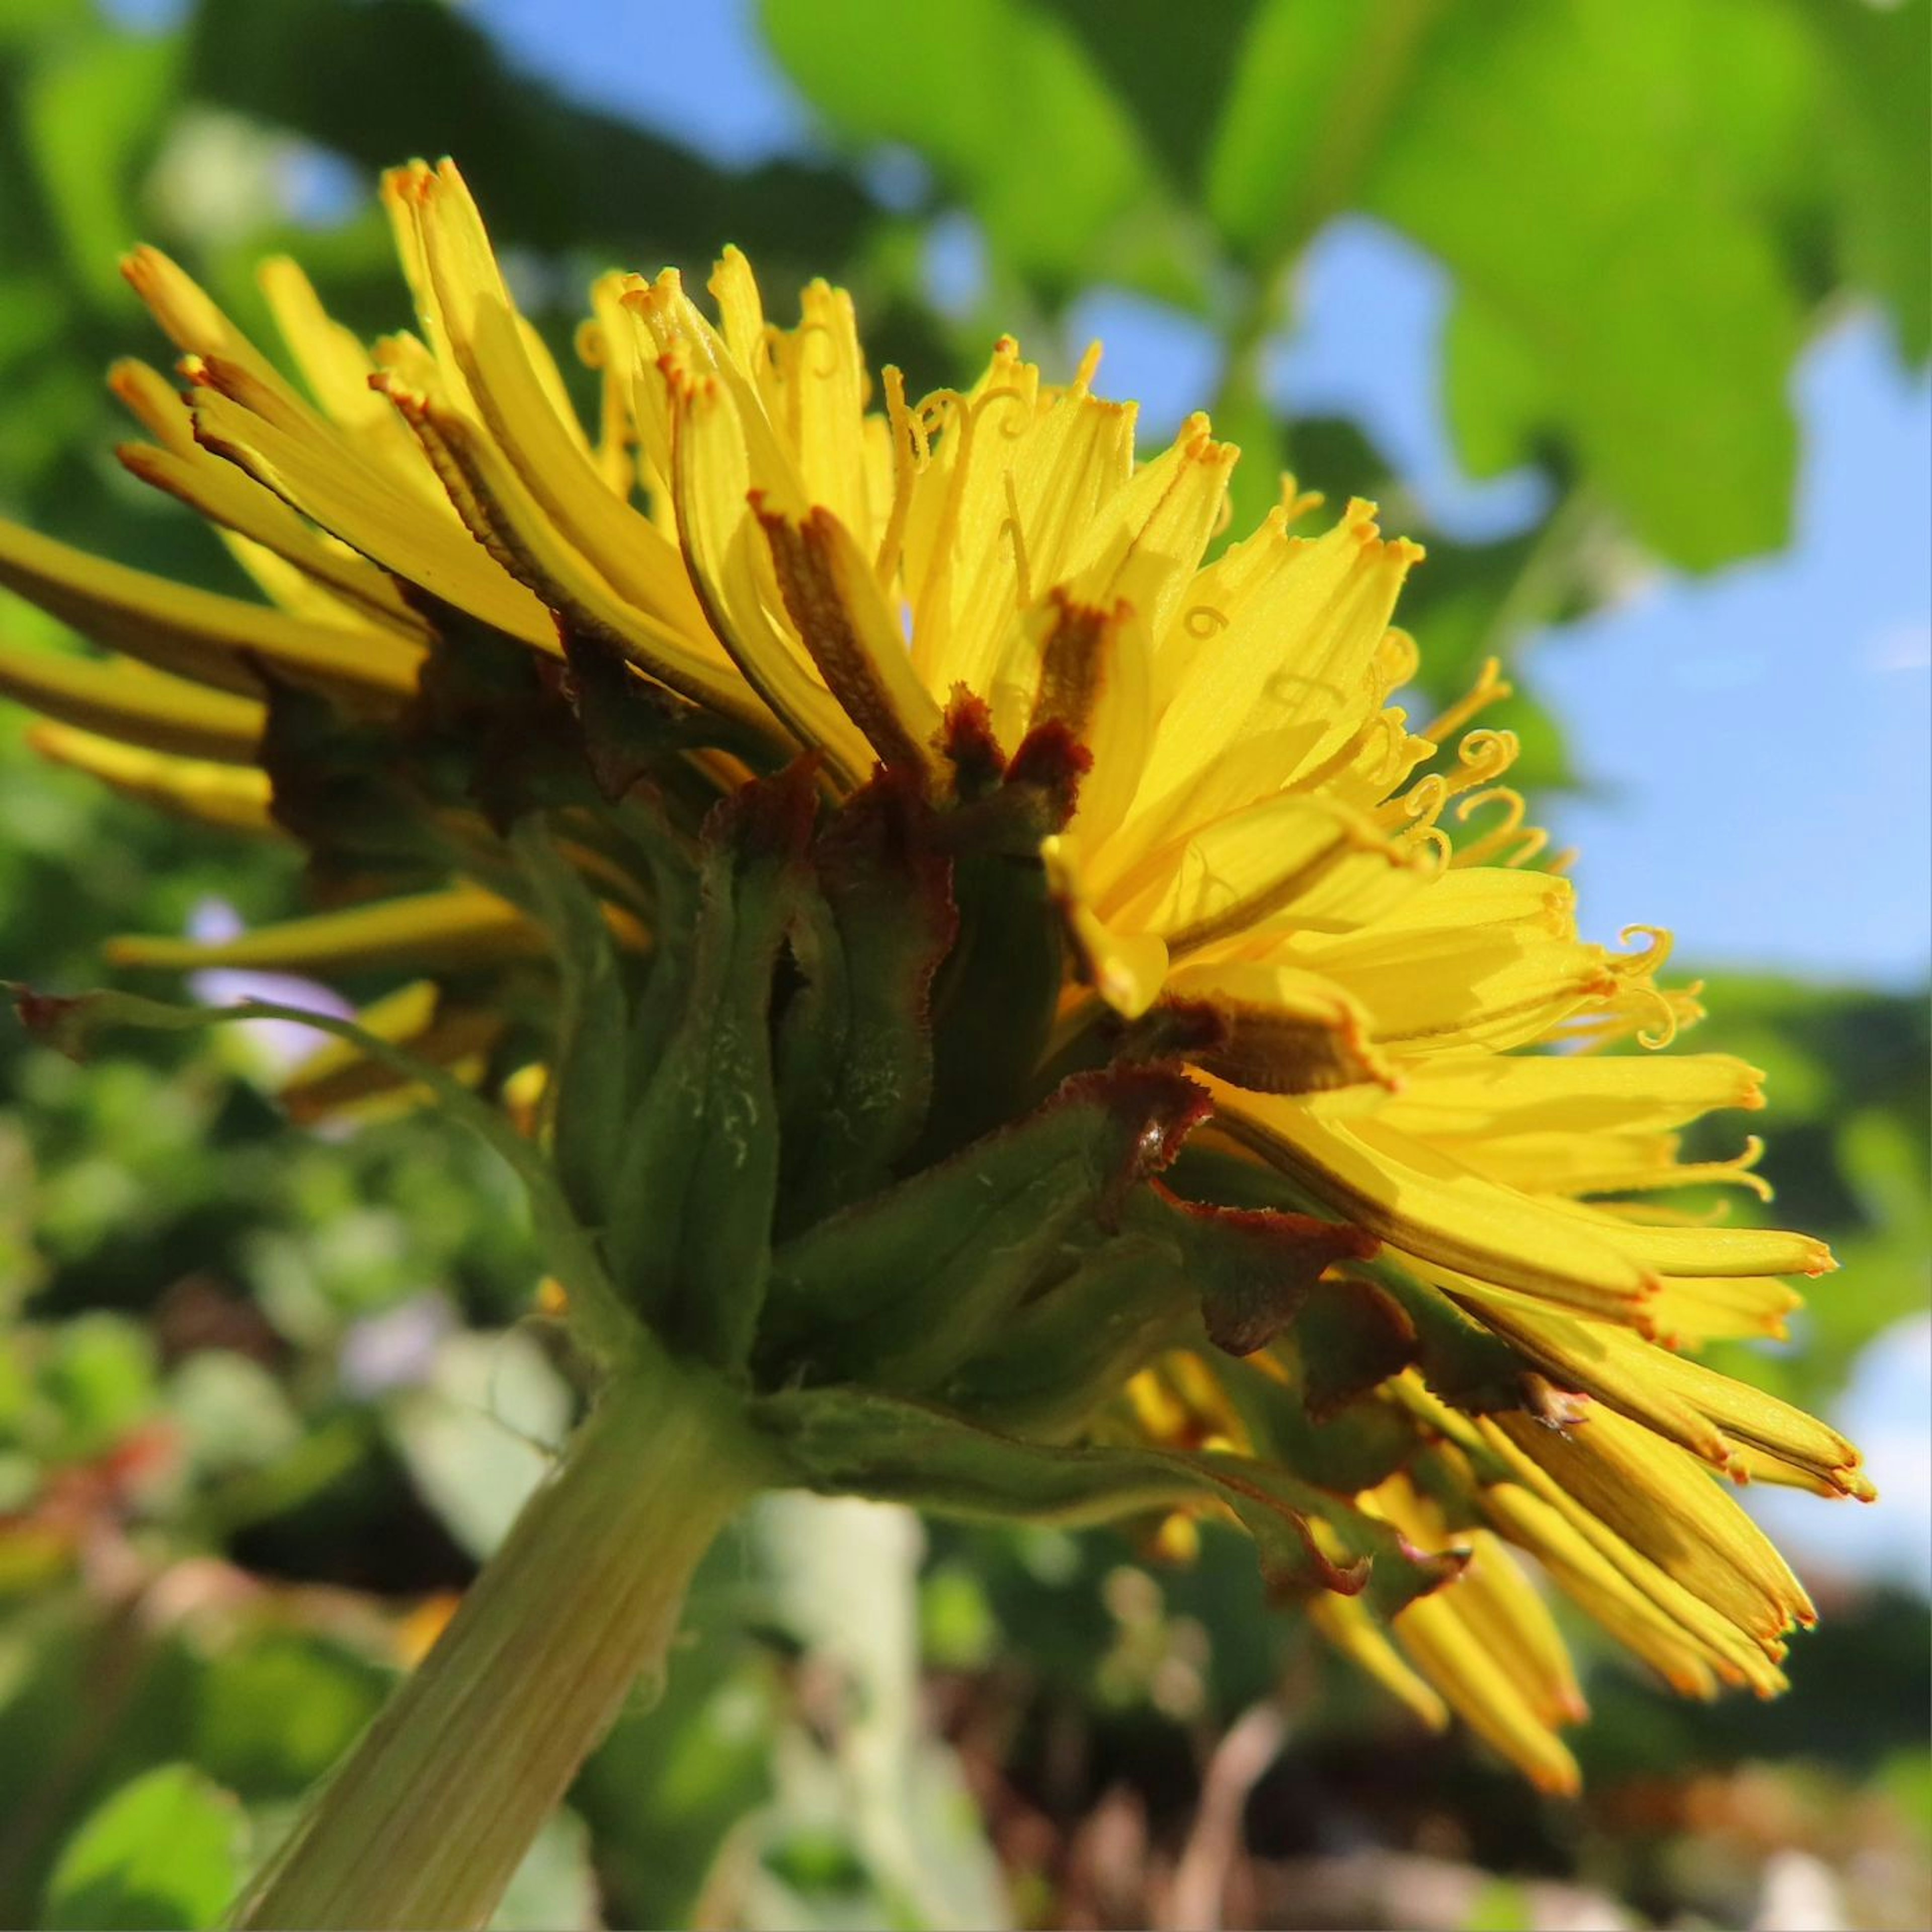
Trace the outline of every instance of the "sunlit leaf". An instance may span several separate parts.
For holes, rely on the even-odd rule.
[[[1179,207],[1139,127],[1064,20],[1022,0],[968,0],[942,8],[904,8],[883,0],[764,0],[761,15],[776,52],[842,139],[853,144],[904,142],[922,153],[1014,268],[1060,296],[1097,277],[1166,298],[1192,303],[1202,294],[1201,263]]]
[[[139,1928],[195,1928],[214,1924],[240,1881],[243,1816],[232,1798],[188,1765],[159,1766],[124,1785],[92,1814],[66,1844],[49,1884],[44,1924],[62,1932],[139,1932]]]

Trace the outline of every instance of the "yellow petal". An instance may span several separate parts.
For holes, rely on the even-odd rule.
[[[170,383],[146,364],[126,358],[112,366],[109,380],[116,393],[163,446],[123,445],[116,453],[130,472],[184,501],[215,524],[232,553],[272,600],[294,614],[328,624],[358,628],[372,625],[420,641],[429,628],[404,602],[391,578],[334,539],[320,532],[244,472],[202,447],[196,440],[192,412]],[[364,402],[382,406],[364,388]]]
[[[390,484],[370,465],[357,466],[328,439],[296,435],[216,388],[202,387],[192,392],[197,435],[204,445],[235,463],[298,511],[400,579],[507,634],[547,651],[556,649],[554,622],[539,602],[494,562],[454,518],[436,513],[412,493]],[[228,373],[210,364],[210,379],[226,380]]]
[[[449,511],[442,490],[413,440],[384,399],[370,390],[368,380],[377,367],[364,344],[350,331],[328,316],[303,270],[290,257],[273,257],[258,266],[256,278],[280,333],[307,386],[330,421],[353,440],[357,447],[392,480],[442,516]]]
[[[1809,1624],[1816,1618],[1811,1600],[1780,1556],[1705,1465],[1636,1423],[1599,1405],[1592,1405],[1577,1422],[1558,1430],[1522,1414],[1497,1416],[1493,1425],[1594,1516],[1739,1628],[1760,1639],[1778,1636],[1797,1622]]]
[[[675,406],[674,370],[679,381],[692,381],[736,364],[728,348],[684,292],[678,272],[666,268],[652,282],[633,275],[622,279],[611,316],[614,338],[633,373],[632,410],[645,470],[668,484],[673,468],[672,436]],[[737,382],[749,382],[742,368],[735,368]]]
[[[1248,1094],[1215,1082],[1218,1125],[1249,1145],[1317,1199],[1404,1252],[1478,1278],[1617,1316],[1634,1312],[1654,1288],[1654,1277],[1618,1247],[1576,1226],[1570,1213],[1496,1186],[1426,1145],[1392,1132],[1372,1118],[1322,1120],[1292,1101]]]
[[[1123,599],[1108,608],[1081,603],[1062,586],[1055,586],[1040,603],[1011,622],[988,694],[996,740],[1013,747],[1029,734],[1055,727],[1089,753],[1091,762],[1078,787],[1077,814],[1085,850],[1101,853],[1132,802],[1152,724],[1148,633],[1137,611]]]
[[[182,501],[212,523],[279,558],[328,596],[334,604],[334,620],[347,626],[378,626],[384,630],[419,640],[428,635],[428,626],[403,602],[390,579],[352,552],[332,546],[245,472],[199,448],[187,456],[145,444],[118,445],[116,458],[136,478]]]
[[[1696,1277],[1672,1275],[1664,1277],[1660,1290],[1648,1310],[1659,1340],[1673,1346],[1694,1347],[1714,1340],[1760,1336],[1783,1339],[1787,1333],[1786,1318],[1802,1305],[1804,1298],[1782,1280],[1770,1276]]]
[[[1633,1354],[1612,1348],[1607,1327],[1570,1318],[1526,1297],[1499,1291],[1493,1285],[1448,1270],[1438,1270],[1432,1278],[1469,1312],[1563,1389],[1586,1392],[1721,1468],[1729,1449],[1724,1435],[1701,1410],[1650,1376],[1651,1358],[1666,1352],[1653,1346]]]
[[[1321,1592],[1305,1606],[1305,1615],[1322,1636],[1403,1704],[1431,1731],[1440,1732],[1448,1728],[1449,1710],[1434,1690],[1404,1660],[1364,1606],[1358,1600]]]
[[[1834,1469],[1828,1480],[1784,1458],[1747,1445],[1733,1448],[1728,1472],[1732,1480],[1742,1486],[1756,1480],[1796,1489],[1834,1501],[1847,1498],[1868,1504],[1879,1500],[1879,1491],[1862,1469]]]
[[[1784,1676],[1756,1644],[1576,1506],[1570,1509],[1515,1482],[1498,1482],[1483,1488],[1479,1500],[1498,1532],[1533,1555],[1562,1589],[1621,1643],[1650,1664],[1680,1695],[1709,1699],[1722,1684],[1751,1687],[1761,1697],[1772,1695],[1786,1686]]]
[[[250,654],[266,660],[284,675],[321,687],[394,698],[412,694],[421,650],[398,638],[319,626],[276,610],[183,585],[93,556],[0,519],[0,584],[35,603],[94,641],[222,690],[258,695],[262,682],[247,661]]]
[[[1277,566],[1288,522],[1284,508],[1276,508],[1252,533],[1231,544],[1220,557],[1195,574],[1168,622],[1156,634],[1156,692],[1162,711],[1193,676],[1195,666],[1206,652],[1216,649],[1232,623],[1232,614],[1243,608]]]
[[[1516,1184],[1552,1192],[1588,1196],[1640,1194],[1690,1187],[1719,1186],[1742,1187],[1766,1202],[1774,1197],[1771,1184],[1754,1171],[1765,1149],[1759,1136],[1748,1136],[1744,1150],[1730,1159],[1688,1162],[1676,1158],[1680,1139],[1676,1136],[1602,1137],[1592,1160],[1586,1151],[1589,1144],[1572,1135],[1518,1137],[1490,1144],[1508,1148],[1513,1160],[1554,1165],[1560,1178]],[[1653,1226],[1646,1204],[1607,1200],[1585,1203],[1637,1225]]]
[[[454,162],[446,157],[431,168],[417,162],[392,172],[387,186],[416,227],[432,298],[419,309],[426,325],[438,323],[437,348],[446,366],[452,362],[473,384],[466,399],[488,416],[488,406],[476,392],[470,368],[472,335],[482,309],[493,305],[505,312],[520,340],[520,363],[577,453],[587,455],[589,446],[560,374],[540,334],[513,308],[475,202]]]
[[[1854,1447],[1828,1426],[1779,1400],[1668,1351],[1623,1328],[1564,1315],[1480,1284],[1444,1282],[1453,1294],[1562,1387],[1581,1390],[1720,1468],[1727,1468],[1736,1444],[1754,1447],[1792,1462],[1844,1493],[1853,1493],[1861,1458]]]
[[[1106,603],[1124,600],[1138,613],[1152,640],[1165,636],[1194,580],[1197,566],[1226,510],[1228,481],[1240,453],[1232,445],[1214,442],[1207,417],[1196,414],[1184,425],[1172,445],[1120,486],[1094,516],[1084,554],[1072,560],[1071,593],[1084,601]]]
[[[638,440],[634,404],[634,376],[628,352],[633,338],[629,328],[620,326],[621,297],[626,278],[610,272],[596,279],[591,290],[592,315],[579,324],[574,344],[580,359],[599,376],[599,432],[596,451],[596,468],[604,484],[621,500],[628,502],[638,483],[638,468],[632,451]]]
[[[452,164],[444,161],[435,172],[416,177],[411,195],[443,329],[481,419],[536,503],[620,598],[683,637],[686,649],[705,652],[711,640],[674,544],[610,490],[598,470],[554,366],[510,302],[474,202]]]
[[[1040,850],[1047,878],[1082,964],[1084,976],[1106,1001],[1124,1017],[1131,1019],[1144,1015],[1160,996],[1168,964],[1166,945],[1156,934],[1116,932],[1096,914],[1082,882],[1084,849],[1075,834],[1064,833],[1042,840]]]
[[[806,500],[827,509],[849,531],[876,544],[880,523],[872,503],[863,418],[868,383],[850,294],[817,279],[801,291],[801,321],[795,329],[768,329],[754,347],[740,349],[747,316],[740,314],[736,340],[728,334],[734,362],[758,375],[763,406],[793,460]],[[724,264],[719,265],[728,281],[739,278]],[[749,270],[738,256],[742,278],[749,280]]]
[[[762,298],[750,262],[740,249],[728,245],[715,266],[707,286],[718,308],[720,332],[729,354],[748,372],[757,375],[769,369],[767,327]]]
[[[131,936],[110,940],[106,956],[118,965],[184,970],[219,967],[331,974],[403,965],[454,965],[546,955],[549,945],[541,928],[509,902],[478,887],[465,884],[408,896],[385,899],[258,928],[226,941],[209,943],[158,936]]]
[[[1538,1722],[1551,1728],[1585,1720],[1589,1712],[1566,1646],[1544,1600],[1500,1539],[1486,1530],[1463,1532],[1458,1538],[1469,1550],[1469,1562],[1448,1587],[1456,1616],[1480,1646],[1501,1664]]]
[[[1457,1548],[1466,1560],[1439,1593],[1460,1626],[1500,1668],[1537,1724],[1550,1730],[1580,1720],[1588,1714],[1566,1648],[1544,1600],[1497,1537],[1483,1529],[1449,1529],[1448,1516],[1437,1495],[1419,1486],[1408,1473],[1397,1473],[1361,1500],[1364,1508],[1393,1522],[1409,1543],[1427,1550]]]
[[[938,421],[914,484],[904,525],[904,554],[906,585],[914,608],[911,642],[916,666],[929,689],[946,692],[960,682],[982,697],[988,694],[1006,627],[1016,613],[1050,586],[1022,582],[1025,536],[1016,468],[1040,420],[1039,370],[1020,358],[1016,344],[1004,338],[979,383],[964,398],[948,392],[924,400],[914,414]]]
[[[200,287],[161,250],[144,244],[130,252],[121,264],[122,274],[178,348],[188,356],[220,359],[244,374],[280,418],[325,434],[326,427],[321,418]]]
[[[694,650],[690,639],[644,609],[621,599],[545,515],[490,438],[454,410],[390,380],[388,391],[419,436],[466,521],[502,564],[529,584],[548,608],[589,634],[608,638],[642,668],[681,694],[758,729],[768,722],[755,698],[724,659]]]
[[[978,694],[988,700],[996,740],[1010,749],[1028,733],[1052,724],[1060,726],[1076,742],[1090,746],[1092,726],[1126,613],[1124,605],[1109,608],[1077,603],[1060,586],[1011,622],[988,687]]]
[[[184,500],[199,513],[215,518],[218,504],[236,510],[234,528],[218,519],[214,528],[225,548],[271,602],[289,614],[326,626],[363,628],[373,622],[420,637],[424,628],[400,603],[388,580],[339,544],[333,547],[332,560],[360,566],[372,582],[360,586],[385,604],[385,616],[379,620],[364,598],[344,598],[283,554],[292,545],[322,542],[308,525],[245,476],[195,442],[191,413],[171,385],[148,366],[128,358],[112,365],[109,381],[134,412],[160,439],[161,452],[132,444],[117,446],[116,456],[134,475]],[[264,517],[278,518],[277,549],[253,540],[240,530]]]
[[[673,488],[687,558],[709,620],[748,683],[802,745],[820,748],[833,771],[851,784],[862,782],[874,763],[870,745],[824,686],[802,646],[773,614],[782,606],[766,543],[753,524],[747,500],[752,482],[739,407],[717,379],[678,370],[674,386]]]
[[[1732,1439],[1789,1461],[1849,1494],[1856,1492],[1862,1456],[1850,1442],[1822,1422],[1772,1395],[1679,1355],[1646,1347],[1647,1370],[1662,1387],[1702,1411]],[[1639,1343],[1620,1338],[1612,1342],[1612,1351],[1626,1354]]]
[[[1573,1796],[1580,1786],[1580,1774],[1569,1751],[1531,1706],[1508,1670],[1463,1621],[1456,1604],[1456,1585],[1408,1605],[1394,1620],[1400,1643],[1469,1727],[1523,1772],[1538,1789],[1558,1795]]]
[[[928,771],[941,722],[939,708],[916,676],[907,649],[864,558],[844,525],[827,509],[814,507],[801,518],[765,508],[760,493],[753,492],[752,506],[765,535],[785,608],[826,686],[883,761],[918,771]]]
[[[265,718],[263,707],[256,701],[166,675],[128,660],[101,659],[12,645],[0,640],[0,692],[52,719],[131,745],[181,756],[234,764],[252,764],[256,758]]]
[[[270,786],[266,774],[254,770],[144,749],[61,724],[43,724],[31,730],[28,740],[40,755],[89,773],[140,803],[225,830],[272,835],[278,830],[269,814]]]
[[[1837,1264],[1826,1245],[1811,1236],[1777,1229],[1717,1226],[1647,1226],[1638,1224],[1584,1204],[1570,1204],[1564,1210],[1591,1233],[1600,1233],[1660,1275],[1707,1276],[1798,1274],[1814,1277],[1834,1270]]]
[[[1231,794],[1225,761],[1230,750],[1250,738],[1278,740],[1277,783],[1285,784],[1352,736],[1378,700],[1372,671],[1400,583],[1420,552],[1412,544],[1380,540],[1370,506],[1357,503],[1330,534],[1314,542],[1268,533],[1268,566],[1223,630],[1209,641],[1161,721],[1132,818],[1170,824],[1182,813],[1198,821],[1248,801]]]
[[[1338,935],[1298,932],[1281,941],[1274,956],[1331,979],[1347,988],[1375,1017],[1377,1042],[1405,1054],[1436,1054],[1478,1045],[1501,1049],[1538,1040],[1586,1004],[1616,993],[1618,962],[1600,948],[1580,944],[1572,935],[1571,892],[1565,882],[1516,872],[1447,873],[1394,902],[1362,929]]]
[[[1402,860],[1366,820],[1314,799],[1283,795],[1202,826],[1179,844],[1151,854],[1104,892],[1102,903],[1110,923],[1161,934],[1177,956],[1280,921],[1291,923],[1339,870],[1346,873],[1340,890],[1321,893],[1316,914],[1327,924],[1337,921],[1352,897],[1363,895],[1365,914],[1388,905],[1380,891],[1384,875],[1402,867]]]
[[[1721,1108],[1762,1108],[1762,1072],[1732,1056],[1713,1054],[1606,1057],[1546,1054],[1502,1057],[1487,1053],[1465,1052],[1419,1058],[1408,1067],[1406,1089],[1389,1108],[1389,1118],[1408,1131],[1423,1135],[1510,1135],[1557,1131],[1590,1134],[1668,1130]]]
[[[959,461],[981,473],[961,481],[980,507],[964,511],[954,530],[958,554],[951,583],[952,603],[948,652],[935,674],[985,693],[992,688],[1000,635],[1011,616],[1062,586],[1097,516],[1131,474],[1134,410],[1094,398],[1082,384],[1065,391],[1034,411],[1017,402],[996,401],[976,410],[962,440]],[[1117,599],[1089,572],[1067,589],[1075,601],[1109,608]]]
[[[1753,1171],[1764,1149],[1762,1141],[1750,1136],[1741,1154],[1726,1160],[1687,1163],[1678,1159],[1682,1137],[1676,1133],[1546,1132],[1522,1134],[1440,1134],[1427,1136],[1433,1144],[1502,1184],[1536,1195],[1573,1197],[1656,1193],[1695,1186],[1742,1186],[1766,1201],[1772,1198],[1769,1184]],[[1622,1226],[1694,1228],[1706,1224],[1707,1218],[1645,1200],[1579,1200],[1578,1204]]]

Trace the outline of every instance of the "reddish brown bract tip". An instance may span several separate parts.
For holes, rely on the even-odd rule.
[[[956,788],[962,800],[978,797],[998,784],[1006,770],[1006,760],[994,733],[991,712],[986,703],[963,684],[955,685],[943,719],[939,747],[956,769]]]
[[[1131,1185],[1162,1172],[1178,1154],[1189,1134],[1212,1114],[1214,1104],[1209,1093],[1172,1065],[1120,1066],[1072,1076],[1064,1082],[1054,1098],[1058,1104],[1082,1101],[1096,1102],[1136,1132],[1135,1150],[1124,1180]]]
[[[1044,794],[1049,801],[1055,827],[1063,827],[1074,817],[1081,782],[1093,766],[1092,753],[1063,722],[1055,718],[1034,728],[1025,736],[1005,772],[1006,786],[1029,785]]]
[[[36,1037],[74,1058],[80,1057],[64,1036],[67,1031],[64,1024],[68,1016],[85,1004],[86,996],[66,997],[41,993],[22,982],[4,982],[4,987],[25,1028]]]

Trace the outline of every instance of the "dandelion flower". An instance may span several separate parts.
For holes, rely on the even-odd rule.
[[[148,434],[122,460],[214,524],[263,600],[193,590],[0,526],[0,578],[114,656],[0,651],[0,687],[46,715],[40,748],[140,799],[225,828],[300,838],[340,886],[329,909],[218,946],[130,938],[122,963],[410,976],[292,1081],[290,1105],[317,1113],[440,1067],[507,1110],[553,1166],[597,1276],[668,1351],[722,1369],[795,1480],[994,1515],[1143,1515],[1184,1545],[1202,1518],[1240,1520],[1279,1592],[1428,1723],[1455,1713],[1543,1786],[1575,1784],[1559,1732],[1584,1707],[1541,1586],[1553,1585],[1682,1692],[1773,1691],[1806,1594],[1720,1479],[1869,1496],[1855,1450],[1824,1425],[1694,1360],[1702,1342],[1781,1333],[1800,1276],[1833,1264],[1815,1240],[1675,1208],[1673,1189],[1765,1190],[1752,1162],[1684,1160],[1682,1130],[1711,1112],[1760,1108],[1761,1076],[1729,1056],[1662,1051],[1699,1009],[1664,982],[1668,938],[1637,929],[1616,950],[1579,937],[1572,888],[1505,782],[1516,741],[1476,722],[1508,688],[1492,664],[1462,702],[1418,724],[1395,703],[1418,662],[1393,613],[1419,551],[1353,502],[1325,526],[1291,480],[1259,529],[1220,548],[1235,452],[1198,416],[1143,460],[1132,408],[1097,394],[1097,350],[1058,385],[1004,338],[973,385],[911,400],[897,370],[868,369],[849,296],[814,282],[794,325],[772,322],[745,257],[726,252],[700,305],[674,274],[604,277],[577,344],[601,391],[592,424],[509,295],[464,182],[448,163],[395,170],[384,189],[418,326],[366,346],[329,318],[292,262],[261,273],[293,380],[161,254],[138,250],[126,272],[180,352],[181,387],[132,362],[112,382]],[[686,1204],[639,1226],[638,1199]]]

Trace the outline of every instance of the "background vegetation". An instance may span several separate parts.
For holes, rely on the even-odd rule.
[[[104,364],[159,347],[114,266],[136,236],[176,251],[244,320],[262,253],[298,251],[339,314],[372,334],[405,319],[386,235],[366,193],[376,168],[416,152],[459,156],[535,314],[566,345],[589,274],[610,264],[700,270],[724,239],[744,244],[772,288],[824,272],[854,290],[874,351],[928,387],[961,376],[999,327],[1052,344],[1074,301],[1100,284],[1207,323],[1222,344],[1216,423],[1244,446],[1243,523],[1288,465],[1331,494],[1373,494],[1432,554],[1405,604],[1433,695],[1611,593],[1633,555],[1706,571],[1787,541],[1799,450],[1789,388],[1798,352],[1848,300],[1877,303],[1908,359],[1928,353],[1928,6],[1827,0],[1225,0],[1178,10],[1162,0],[764,0],[760,31],[818,117],[816,155],[734,172],[652,128],[576,104],[519,73],[482,23],[435,0],[208,0],[110,17],[86,0],[10,0],[0,8],[0,509],[56,535],[176,575],[226,582],[218,548],[115,466]],[[1927,1607],[1918,1594],[1819,1575],[1828,1614],[1778,1706],[1687,1710],[1600,1659],[1581,1806],[1541,1805],[1464,1740],[1430,1741],[1262,1605],[1240,1550],[1176,1571],[1120,1538],[960,1534],[863,1506],[778,1501],[728,1540],[702,1580],[694,1643],[649,1720],[621,1724],[518,1880],[504,1926],[1197,1923],[1516,1926],[1563,1923],[1923,1924],[1932,1914]],[[0,1924],[203,1926],[430,1634],[538,1472],[566,1402],[529,1311],[536,1264],[506,1177],[432,1123],[400,1118],[346,1134],[291,1132],[265,1095],[262,1042],[74,1065],[0,1033]],[[1864,1345],[1926,1302],[1928,1030],[1923,998],[1726,976],[1700,1040],[1771,1069],[1780,1215],[1832,1238],[1848,1270],[1817,1295],[1799,1352],[1738,1351],[1726,1366],[1828,1408]],[[1441,533],[1358,422],[1282,416],[1270,403],[1263,360],[1310,242],[1349,212],[1408,236],[1454,278],[1444,398],[1462,464],[1479,476],[1532,463],[1549,486],[1539,520],[1486,544]],[[176,829],[32,760],[10,712],[0,734],[0,896],[6,974],[56,988],[92,984],[106,935],[292,906],[302,884],[286,855]],[[1573,782],[1564,742],[1531,681],[1508,716],[1546,793]],[[932,251],[968,218],[985,271],[964,300],[935,299]],[[52,634],[11,603],[0,622]]]

